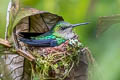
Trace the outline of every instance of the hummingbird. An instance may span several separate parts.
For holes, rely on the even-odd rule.
[[[37,36],[32,33],[27,33],[27,35],[22,33],[21,34],[25,36],[29,36],[28,35],[31,37],[27,38],[20,38],[19,40],[22,42],[31,46],[42,47],[53,47],[58,46],[63,43],[67,40],[71,39],[77,36],[75,34],[73,30],[73,28],[75,28],[77,26],[85,25],[89,23],[88,22],[84,23],[75,24],[71,24],[67,22],[61,21],[60,21],[56,23],[56,25],[51,28],[51,30],[45,33],[41,34],[37,34]]]

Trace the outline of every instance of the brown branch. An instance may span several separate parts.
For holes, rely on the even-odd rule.
[[[0,44],[6,47],[10,48],[11,47],[10,43],[6,40],[0,38]]]
[[[0,54],[3,55],[7,55],[5,54],[13,55],[11,54],[15,55],[13,54],[19,54],[19,55],[24,57],[30,61],[34,61],[35,59],[36,58],[32,56],[34,55],[32,55],[28,52],[26,52],[20,49],[16,50],[12,50],[11,48],[7,50],[5,47],[2,47],[0,50]]]
[[[34,61],[35,59],[36,58],[32,56],[34,55],[32,55],[28,52],[26,52],[20,49],[19,48],[16,52],[20,55],[24,57],[30,61]]]
[[[34,61],[36,59],[28,52],[26,52],[19,49],[17,50],[13,50],[14,49],[10,44],[8,41],[0,38],[0,45],[3,45],[5,47],[0,48],[0,53],[4,54],[2,55],[9,54],[14,54],[15,53],[16,54],[17,53],[22,56],[29,60],[30,61]],[[6,49],[6,47],[7,47],[7,48]],[[13,49],[12,49],[12,48],[13,48]]]

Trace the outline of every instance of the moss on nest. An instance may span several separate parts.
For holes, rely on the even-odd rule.
[[[32,64],[32,74],[33,80],[63,80],[67,77],[68,77],[71,70],[73,69],[74,65],[77,65],[78,64],[80,60],[79,61],[80,57],[80,51],[82,47],[83,49],[83,45],[76,39],[70,39],[66,45],[66,46],[63,47],[65,48],[64,51],[60,51],[52,52],[48,54],[41,54],[41,55],[36,52],[34,49],[33,54],[33,55],[37,57],[36,58],[35,65]]]

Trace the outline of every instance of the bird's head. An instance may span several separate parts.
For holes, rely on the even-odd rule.
[[[87,23],[73,24],[68,23],[68,22],[61,21],[57,23],[53,28],[54,35],[59,36],[57,37],[61,37],[65,39],[70,39],[75,37],[76,36],[72,30],[73,28],[77,26],[89,24]]]

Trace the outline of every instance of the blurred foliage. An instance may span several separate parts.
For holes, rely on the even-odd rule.
[[[94,76],[94,80],[99,80],[96,78],[99,78],[103,80],[120,80],[120,76],[119,75],[120,71],[119,67],[120,65],[119,61],[120,57],[120,35],[119,37],[120,31],[120,24],[116,24],[111,26],[107,31],[100,36],[101,37],[96,38],[96,30],[98,18],[100,16],[109,16],[113,15],[118,14],[120,13],[120,0],[80,0],[20,0],[22,4],[22,6],[27,7],[31,7],[50,12],[55,13],[62,16],[65,20],[66,21],[72,23],[86,22],[90,22],[92,23],[87,26],[82,26],[78,28],[75,29],[76,33],[79,35],[80,39],[85,45],[89,47],[98,64],[96,69],[95,71],[96,75]],[[0,0],[0,37],[4,37],[5,29],[6,17],[6,13],[7,7],[9,0]]]

